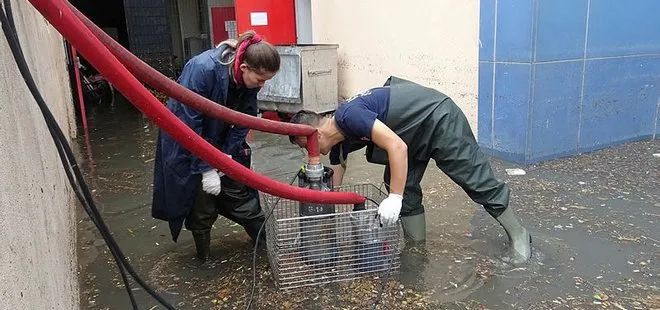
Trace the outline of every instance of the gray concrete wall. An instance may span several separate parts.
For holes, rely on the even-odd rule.
[[[2,309],[79,309],[75,248],[75,203],[55,148],[43,119],[17,68],[4,35],[0,35],[0,249],[0,297]],[[74,125],[73,108],[62,38],[28,2],[13,0],[14,15],[23,49],[38,86],[66,135],[72,136]]]

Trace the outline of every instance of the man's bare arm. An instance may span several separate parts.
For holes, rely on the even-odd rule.
[[[372,129],[372,141],[379,147],[387,151],[390,170],[390,193],[403,195],[406,181],[408,168],[407,147],[406,143],[395,133],[381,121],[376,120]]]
[[[345,168],[341,165],[330,165],[330,168],[334,170],[333,179],[333,185],[334,187],[342,185],[344,173],[345,173]]]

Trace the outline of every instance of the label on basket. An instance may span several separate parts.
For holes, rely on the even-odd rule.
[[[335,206],[331,204],[322,204],[304,203],[300,202],[300,216],[310,216],[317,215],[330,214],[335,213]]]

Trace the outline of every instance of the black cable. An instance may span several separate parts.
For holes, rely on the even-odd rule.
[[[384,293],[385,287],[389,279],[391,273],[391,269],[393,265],[394,257],[397,251],[393,250],[390,256],[390,260],[388,270],[385,276],[384,281],[381,282],[381,286],[377,294],[377,298],[373,305],[372,310],[376,310],[379,303],[382,298],[382,294]]]
[[[36,101],[45,119],[63,164],[67,177],[83,207],[99,230],[116,261],[132,302],[134,310],[138,308],[135,302],[123,269],[124,267],[138,283],[153,297],[168,309],[176,309],[168,303],[144,282],[136,273],[125,257],[103,221],[96,207],[88,187],[85,182],[79,167],[76,162],[74,155],[59,126],[52,115],[38,89],[31,75],[17,37],[15,29],[10,28],[9,18],[3,12],[0,16],[0,20],[2,23],[2,28],[13,54],[15,60],[24,79]],[[70,171],[72,169],[79,182],[77,185]],[[4,1],[6,7],[7,0]],[[10,7],[8,11],[12,11]]]
[[[373,199],[368,197],[365,197],[365,199],[373,203],[377,206],[380,204]]]
[[[391,269],[393,265],[394,258],[397,252],[393,249],[390,255],[390,260],[388,269],[385,275],[385,278],[381,282],[381,286],[377,294],[376,300],[374,302],[372,308],[372,310],[376,310],[379,303],[382,298],[382,294],[384,293],[385,287],[389,279],[391,273]],[[373,199],[369,197],[364,197],[366,198],[366,200],[370,201],[376,205],[377,206],[380,204]]]
[[[13,11],[11,5],[11,1],[9,0],[3,0],[4,6],[4,14],[7,18],[8,24],[13,31],[16,31],[15,23],[13,17]]]
[[[253,251],[253,259],[252,264],[253,276],[251,292],[246,309],[246,310],[250,310],[253,301],[256,288],[256,255],[259,242],[260,236],[266,223],[275,210],[275,207],[281,198],[282,197],[278,197],[276,201],[274,202],[272,207],[264,221],[260,227],[256,239]],[[296,173],[291,181],[290,181],[289,185],[293,185],[298,176],[298,173]],[[263,199],[267,209],[269,208],[268,199]]]

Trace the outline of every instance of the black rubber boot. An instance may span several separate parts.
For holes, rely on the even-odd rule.
[[[209,230],[205,230],[203,231],[192,231],[193,236],[195,243],[196,248],[197,256],[200,260],[204,262],[208,260],[210,256],[210,243],[211,239]]]
[[[259,230],[264,222],[265,218],[262,216],[257,218],[250,220],[243,226],[246,232],[251,238],[254,245],[257,241],[257,237]],[[259,236],[258,243],[258,247],[261,251],[261,249],[266,249],[266,227],[264,226]]]
[[[509,247],[502,260],[507,263],[514,265],[518,265],[527,263],[531,256],[531,236],[526,229],[521,224],[511,207],[509,207],[500,215],[496,219],[506,231],[509,241]]]
[[[247,234],[251,237],[253,241],[256,240],[257,236],[262,225],[264,221],[263,217],[258,219],[255,219],[248,222],[244,227],[245,230]],[[265,227],[261,230],[261,234],[259,236],[260,242],[264,241],[265,243],[266,228]]]

